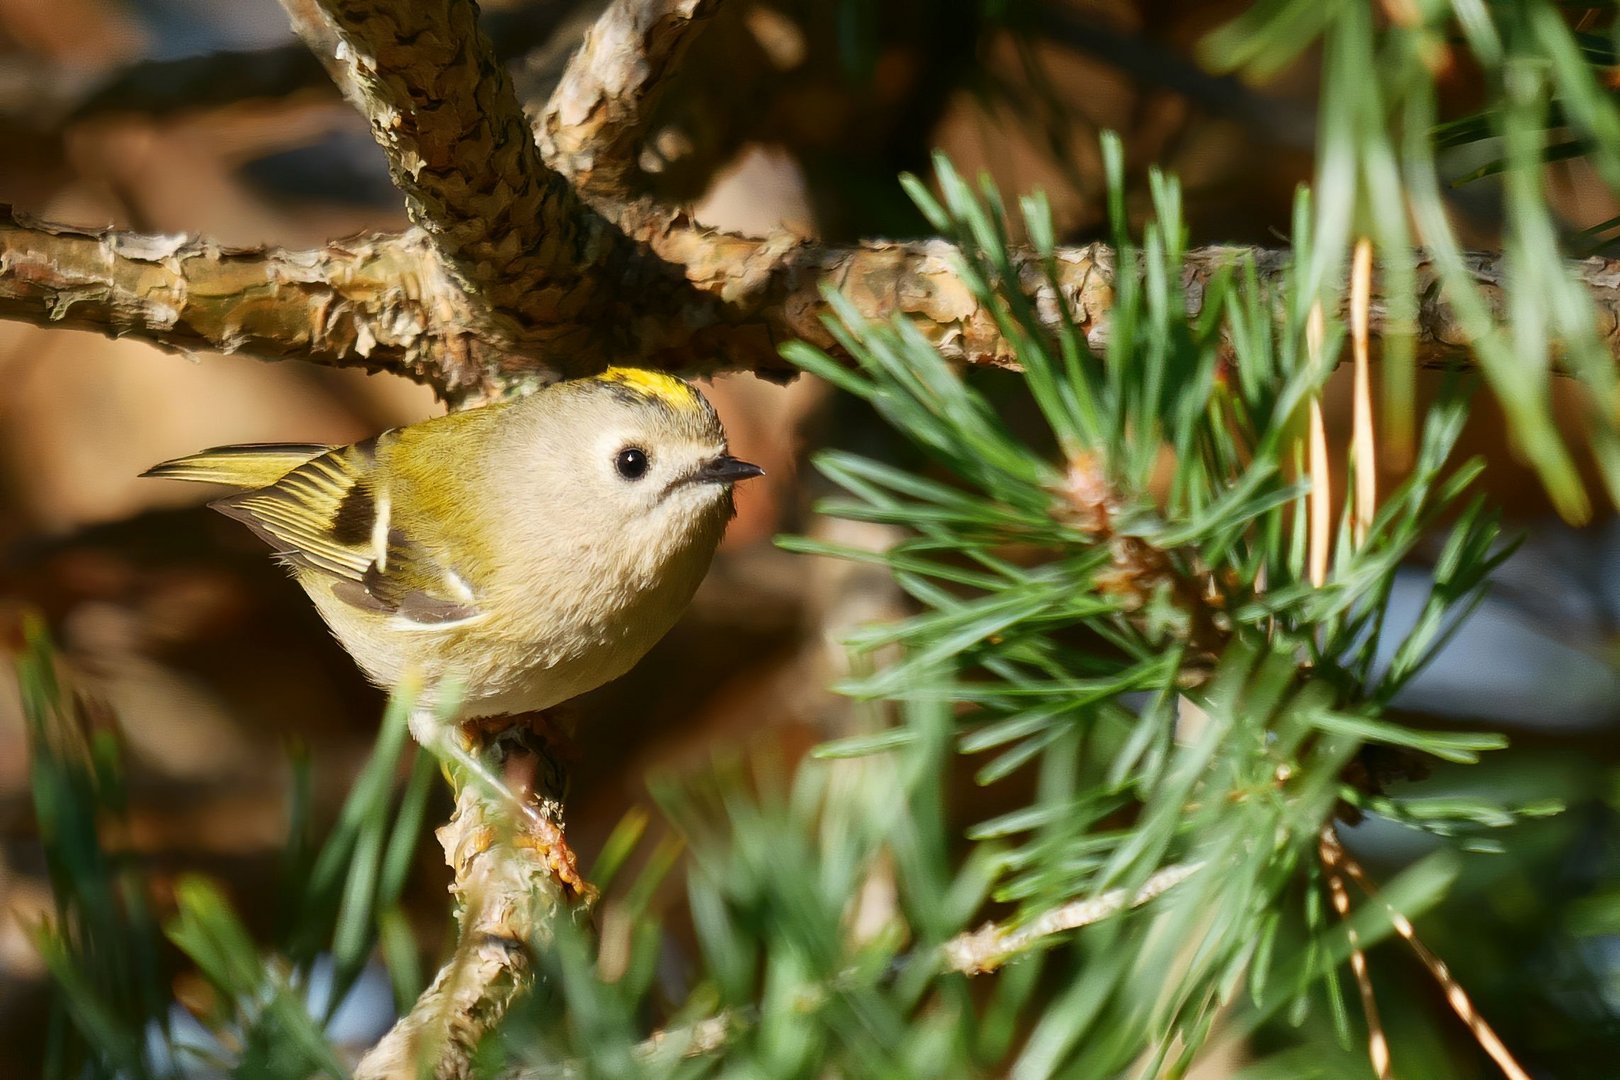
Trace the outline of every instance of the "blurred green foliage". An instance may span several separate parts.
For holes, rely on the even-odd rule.
[[[117,729],[58,681],[48,640],[36,624],[17,666],[31,753],[31,787],[57,905],[56,920],[34,931],[60,989],[49,1037],[48,1077],[167,1077],[230,1068],[238,1075],[347,1076],[323,1030],[380,943],[389,963],[399,1002],[410,1002],[422,988],[415,947],[398,907],[410,859],[418,845],[436,762],[418,751],[402,785],[398,778],[407,758],[407,700],[392,701],[377,743],[328,835],[318,847],[309,834],[308,782],[296,781],[281,906],[285,919],[269,944],[256,943],[220,890],[202,877],[184,876],[175,887],[176,915],[160,929],[150,912],[149,885],[137,861],[116,846],[125,813]],[[165,937],[213,990],[203,1043],[179,1034],[162,952]],[[317,960],[323,960],[321,1008],[309,990]]]

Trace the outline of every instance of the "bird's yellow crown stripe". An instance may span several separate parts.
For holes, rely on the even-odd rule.
[[[676,410],[685,411],[701,408],[701,400],[693,387],[680,379],[660,371],[645,369],[621,367],[613,367],[602,372],[598,378],[606,382],[619,384],[659,401]]]

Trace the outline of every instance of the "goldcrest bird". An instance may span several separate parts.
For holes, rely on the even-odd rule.
[[[422,689],[411,727],[420,742],[459,757],[438,714],[451,693],[460,695],[456,721],[540,711],[590,690],[628,671],[675,622],[702,580],[733,511],[732,487],[763,470],[731,456],[714,408],[692,384],[658,372],[614,367],[599,375],[554,383],[522,399],[471,409],[391,431],[356,445],[247,445],[212,449],[157,465],[142,475],[231,485],[240,491],[209,504],[268,540],[366,676],[387,689],[410,682]]]

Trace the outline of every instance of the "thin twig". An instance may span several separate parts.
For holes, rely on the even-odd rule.
[[[1378,1080],[1393,1080],[1392,1063],[1388,1038],[1382,1024],[1371,980],[1366,955],[1354,926],[1346,926],[1350,949],[1350,966],[1357,984],[1368,1029],[1368,1055]],[[1333,826],[1331,822],[1324,826],[1319,838],[1319,857],[1325,873],[1331,899],[1335,912],[1341,921],[1348,922],[1351,912],[1349,897],[1345,882],[1343,864],[1345,856]]]
[[[1073,901],[1024,924],[1013,926],[989,923],[974,931],[963,933],[942,946],[940,951],[946,969],[968,975],[992,972],[1010,959],[1025,953],[1038,944],[1063,933],[1097,923],[1121,911],[1146,904],[1189,878],[1203,867],[1203,862],[1189,862],[1166,867],[1156,872],[1137,890],[1117,888],[1090,898]]]
[[[714,1016],[680,1028],[656,1032],[637,1046],[634,1052],[638,1059],[646,1060],[673,1053],[682,1058],[691,1058],[707,1055],[723,1048],[738,1028],[740,1021],[733,1011],[724,1011]]]
[[[1373,426],[1369,336],[1371,303],[1372,242],[1366,237],[1357,240],[1352,263],[1349,314],[1354,366],[1353,419],[1351,451],[1355,478],[1353,524],[1353,539],[1359,545],[1365,538],[1376,513],[1377,487],[1376,443]]]
[[[970,976],[993,972],[1002,965],[1061,934],[1092,925],[1122,911],[1147,904],[1182,883],[1205,866],[1196,861],[1163,867],[1135,890],[1116,888],[1096,896],[1068,903],[1028,923],[1016,925],[989,923],[974,931],[964,932],[939,947],[936,955],[944,970]],[[642,1061],[670,1055],[691,1059],[720,1051],[754,1022],[751,1016],[739,1010],[726,1010],[694,1023],[655,1032],[635,1047],[634,1055]],[[577,1061],[524,1069],[510,1075],[509,1080],[567,1080],[584,1074]],[[841,976],[803,997],[804,1007],[811,1007],[845,978]]]
[[[1448,966],[1422,943],[1409,919],[1384,899],[1357,861],[1341,849],[1340,856],[1343,869],[1368,897],[1381,905],[1390,919],[1393,928],[1423,964],[1442,989],[1451,1008],[1467,1026],[1482,1049],[1510,1080],[1531,1080],[1530,1074],[1519,1064],[1497,1034],[1475,1008],[1466,992],[1450,971]]]
[[[1332,541],[1331,471],[1329,465],[1324,418],[1319,394],[1314,394],[1309,403],[1307,469],[1310,480],[1308,565],[1310,582],[1320,588],[1327,580]],[[1323,309],[1319,301],[1311,308],[1306,325],[1306,338],[1309,361],[1313,366],[1320,362],[1325,334]]]

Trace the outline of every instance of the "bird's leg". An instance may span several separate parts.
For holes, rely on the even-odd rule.
[[[413,714],[411,727],[419,742],[438,758],[452,787],[458,790],[465,783],[470,781],[479,784],[492,798],[507,803],[532,828],[542,822],[540,809],[519,797],[504,780],[478,753],[483,741],[474,738],[465,724],[458,729],[439,720],[429,712],[421,718]]]
[[[498,763],[494,781],[500,791],[520,808],[526,828],[516,841],[534,849],[574,899],[593,904],[598,892],[579,874],[577,858],[565,838],[563,801],[566,794],[571,743],[544,712],[477,720],[461,725],[461,740],[471,748],[486,747]],[[476,749],[464,748],[463,752],[478,760],[485,773],[493,774]]]

